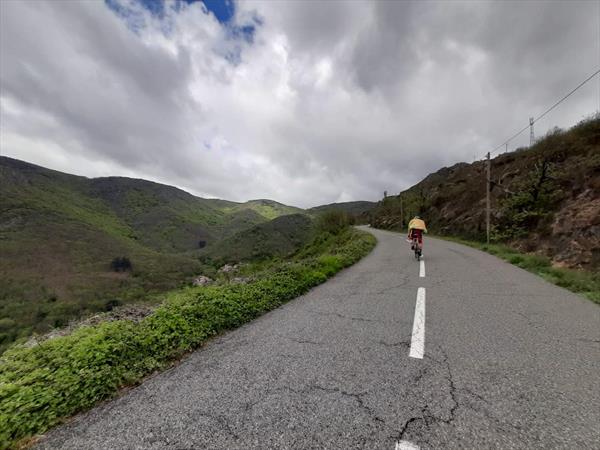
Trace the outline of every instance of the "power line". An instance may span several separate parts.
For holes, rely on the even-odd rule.
[[[508,142],[509,142],[521,134],[529,128],[531,129],[530,145],[532,145],[534,140],[533,127],[534,123],[538,121],[545,116],[564,101],[570,96],[594,77],[600,73],[600,69],[599,69],[587,78],[576,87],[536,118],[531,117],[529,120],[529,124],[498,146],[493,150],[485,155],[486,161],[486,231],[487,243],[489,244],[490,240],[491,224],[491,201],[490,197],[492,185],[491,174],[491,160],[490,155],[506,145],[508,149]]]
[[[516,133],[508,139],[498,146],[491,151],[490,153],[494,153],[498,150],[503,146],[508,143],[528,129],[529,129],[530,125],[528,124],[522,129]]]
[[[579,85],[558,101],[543,113],[537,118],[534,121],[534,122],[539,120],[549,113],[551,111],[557,106],[565,100],[571,95],[585,84],[595,76],[600,73],[600,69],[599,69],[582,82]]]
[[[555,103],[549,108],[540,115],[537,118],[533,119],[533,124],[541,119],[554,109],[594,77],[600,73],[600,69],[598,69],[567,94]],[[532,124],[526,126],[492,150],[490,153],[494,153],[504,146],[517,137],[529,128]]]

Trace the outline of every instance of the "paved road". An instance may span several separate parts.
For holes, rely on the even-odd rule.
[[[452,243],[430,239],[426,240],[424,278],[399,234],[372,230],[380,242],[371,255],[318,288],[247,325],[215,339],[176,368],[153,377],[116,400],[77,417],[72,423],[52,431],[38,448],[91,449],[167,449],[366,448],[370,449],[425,448],[573,449],[600,448],[600,307],[487,254]],[[424,358],[410,357],[418,287],[425,288]]]

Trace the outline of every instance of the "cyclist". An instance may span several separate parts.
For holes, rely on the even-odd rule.
[[[411,249],[414,250],[414,246],[413,243],[415,239],[416,239],[420,248],[422,248],[423,244],[423,232],[427,233],[426,223],[419,216],[415,216],[408,224],[408,238],[411,243]]]

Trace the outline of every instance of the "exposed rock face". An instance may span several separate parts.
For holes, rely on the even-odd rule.
[[[555,265],[592,270],[600,270],[600,117],[580,123],[567,132],[554,132],[537,142],[533,147],[499,155],[491,161],[491,208],[492,238],[527,252],[534,252],[549,257]],[[371,214],[371,224],[377,228],[400,229],[415,213],[424,216],[430,232],[484,239],[486,226],[486,164],[484,160],[472,164],[462,163],[439,170],[398,196],[387,197],[381,201]]]
[[[226,264],[220,268],[219,271],[219,272],[226,273],[230,273],[234,272],[238,270],[239,266],[238,264],[230,265],[232,264]]]
[[[542,240],[546,248],[546,254],[555,251],[553,258],[557,263],[567,266],[578,266],[596,268],[600,268],[600,197],[589,188],[569,203],[557,213],[553,222],[551,235]]]
[[[212,279],[206,276],[202,275],[194,279],[192,283],[195,286],[204,286],[212,283],[213,281]]]

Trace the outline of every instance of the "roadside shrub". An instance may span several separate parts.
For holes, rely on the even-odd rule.
[[[529,254],[531,255],[527,255],[527,264],[528,268],[532,269],[537,270],[545,269],[551,267],[551,261],[546,257],[533,254]]]
[[[508,261],[512,264],[517,265],[521,264],[524,260],[524,257],[521,255],[514,255],[510,257]]]

